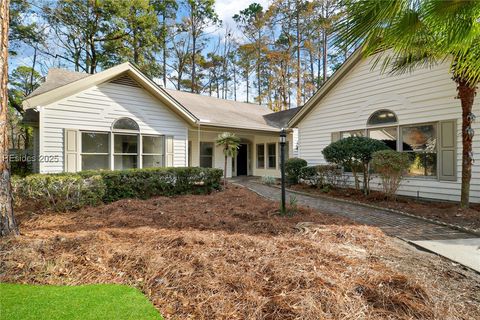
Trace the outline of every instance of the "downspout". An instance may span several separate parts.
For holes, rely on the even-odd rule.
[[[197,126],[198,124],[197,131],[197,152],[198,152],[197,156],[198,163],[198,167],[200,167],[200,147],[201,129],[201,125],[200,121],[197,121]],[[193,160],[192,161],[193,163]]]
[[[38,119],[39,119],[38,124],[38,154],[36,154],[36,159],[34,160],[38,162],[37,166],[38,170],[38,173],[43,173],[43,162],[39,161],[40,157],[40,156],[44,154],[44,149],[43,151],[44,146],[43,137],[44,136],[43,131],[43,112],[44,108],[42,106],[38,106],[33,109],[39,114]]]
[[[199,119],[196,121],[197,125],[197,136],[198,142],[197,140],[198,146],[198,166],[200,166],[200,148],[201,130],[201,124],[204,123],[210,123],[210,120],[206,119]],[[212,158],[212,167],[214,167],[213,159],[215,158]],[[193,163],[193,158],[192,161]]]

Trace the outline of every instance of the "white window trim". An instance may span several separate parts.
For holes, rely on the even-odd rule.
[[[266,162],[267,159],[266,154],[266,148],[265,143],[257,143],[259,144],[255,144],[256,164],[256,168],[259,169],[267,169]],[[263,167],[260,167],[259,164],[259,159],[258,146],[263,146],[263,163],[264,163]]]
[[[266,169],[272,169],[276,170],[277,168],[278,151],[277,148],[278,143],[274,142],[270,142],[272,143],[267,143],[265,144],[266,158]],[[268,148],[270,144],[275,146],[275,156],[274,154],[275,159],[274,164],[275,162],[275,166],[272,167],[269,165],[270,161],[270,156]]]
[[[397,152],[406,152],[410,153],[415,151],[403,151],[403,140],[402,127],[410,127],[426,125],[434,125],[435,127],[437,138],[436,136],[437,142],[435,148],[435,152],[437,155],[436,175],[432,176],[405,176],[405,179],[430,180],[434,180],[441,181],[439,173],[440,163],[440,159],[438,155],[439,132],[440,121],[431,121],[427,122],[411,123],[405,124],[401,124],[398,122],[389,124],[379,125],[367,125],[366,128],[360,128],[340,131],[340,138],[344,132],[345,133],[355,131],[364,131],[364,136],[369,138],[369,131],[374,130],[380,128],[387,128],[396,127],[397,131]]]
[[[161,156],[163,165],[162,167],[166,167],[165,151],[166,145],[166,140],[164,135],[145,134],[141,134],[140,137],[140,147],[141,149],[139,150],[141,162],[140,160],[140,164],[143,169],[143,156]],[[152,137],[163,138],[163,148],[162,153],[144,153],[143,150],[143,138],[145,137]]]
[[[199,167],[201,167],[201,161],[202,157],[211,157],[212,161],[212,165],[211,168],[214,168],[215,166],[215,142],[213,141],[200,141],[199,144],[198,157],[199,155]],[[201,151],[202,150],[201,145],[203,143],[211,143],[212,145],[212,155],[210,156],[202,156]]]
[[[84,155],[104,155],[109,157],[109,166],[108,170],[116,170],[114,167],[114,156],[131,155],[137,155],[137,168],[139,169],[143,168],[143,155],[163,156],[163,167],[166,167],[165,150],[166,146],[165,135],[157,134],[143,134],[137,131],[127,130],[104,131],[100,130],[79,130],[79,142],[80,150],[79,154],[80,158],[79,165],[79,171],[83,170],[82,165],[81,157]],[[82,133],[92,133],[107,134],[109,140],[108,153],[95,153],[83,152],[82,147]],[[114,153],[114,138],[115,134],[137,136],[138,145],[137,149],[137,153]],[[164,139],[162,153],[157,153],[153,154],[149,153],[143,153],[143,136],[160,137]]]

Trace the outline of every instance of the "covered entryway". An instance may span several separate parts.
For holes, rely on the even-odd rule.
[[[244,176],[248,175],[248,145],[244,143],[242,143],[239,148],[238,151],[236,162],[237,166],[237,176]]]

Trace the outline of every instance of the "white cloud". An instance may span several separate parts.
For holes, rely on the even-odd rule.
[[[272,0],[238,0],[234,1],[230,0],[217,0],[215,3],[215,8],[220,20],[222,20],[223,24],[223,28],[222,28],[215,33],[219,34],[223,34],[226,26],[227,26],[231,29],[236,33],[236,24],[233,19],[233,15],[237,14],[242,10],[246,8],[252,3],[258,3],[263,6],[265,10],[267,9],[269,4]]]

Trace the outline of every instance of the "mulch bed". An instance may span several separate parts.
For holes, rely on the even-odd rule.
[[[335,189],[325,192],[315,187],[303,184],[288,187],[293,190],[343,199],[365,203],[401,211],[422,217],[431,219],[463,227],[480,232],[480,204],[472,204],[468,209],[461,209],[457,203],[440,201],[430,201],[417,199],[410,197],[397,196],[395,200],[387,200],[382,192],[372,191],[370,195],[365,196],[361,191],[349,188],[343,189]]]
[[[437,256],[417,251],[397,240],[387,237],[377,228],[357,225],[343,218],[322,214],[303,207],[292,217],[278,216],[278,203],[269,201],[241,187],[231,186],[224,191],[202,196],[159,197],[146,200],[123,200],[106,205],[63,214],[35,214],[27,211],[17,212],[22,236],[0,240],[0,281],[36,284],[56,284],[119,283],[139,287],[167,319],[476,319],[480,318],[480,277]]]

